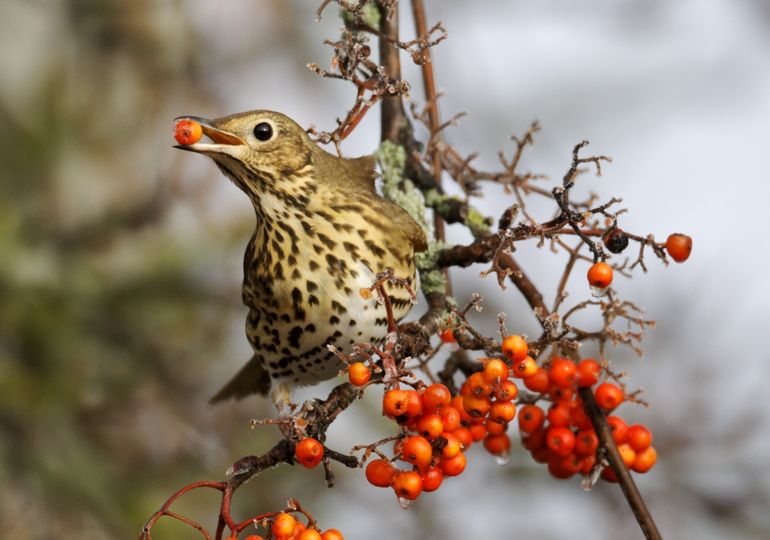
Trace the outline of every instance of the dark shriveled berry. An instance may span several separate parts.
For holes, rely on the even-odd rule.
[[[620,228],[613,228],[606,232],[603,238],[603,242],[609,251],[616,254],[620,253],[626,249],[629,243],[628,237]]]

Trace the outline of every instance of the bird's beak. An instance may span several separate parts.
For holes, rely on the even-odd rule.
[[[238,152],[241,147],[245,147],[246,143],[239,137],[227,131],[218,128],[214,126],[212,121],[204,118],[193,116],[181,116],[174,119],[174,123],[183,120],[192,120],[200,124],[204,135],[213,141],[213,144],[208,142],[197,142],[193,144],[185,145],[174,145],[174,148],[189,151],[206,154],[223,154],[232,155]]]

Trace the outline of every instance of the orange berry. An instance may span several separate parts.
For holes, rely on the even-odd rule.
[[[373,485],[379,487],[388,487],[391,485],[393,478],[398,471],[387,459],[377,459],[368,463],[365,472],[367,480]]]
[[[692,238],[687,235],[675,233],[677,234],[671,234],[667,239],[665,245],[666,249],[673,260],[678,263],[682,263],[688,259],[692,250]]]
[[[493,403],[489,411],[488,418],[495,422],[504,423],[511,422],[514,418],[516,413],[516,405],[509,401],[507,402],[497,402]]]
[[[273,536],[280,538],[287,538],[292,536],[294,532],[296,524],[296,520],[292,515],[282,512],[275,516],[271,528]]]
[[[322,540],[345,540],[342,534],[339,530],[335,529],[329,529],[325,531],[321,534]]]
[[[601,289],[605,289],[611,284],[613,277],[613,270],[611,266],[604,262],[597,262],[590,267],[587,274],[588,281],[591,286]]]
[[[177,121],[174,127],[174,136],[177,142],[182,145],[190,145],[196,143],[201,139],[203,134],[202,127],[199,123],[193,120],[185,119]]]
[[[612,433],[613,440],[616,445],[624,444],[627,440],[628,427],[626,422],[621,418],[617,416],[608,416],[607,421]]]
[[[371,369],[364,362],[356,362],[348,365],[348,375],[350,383],[355,386],[364,386],[371,380]]]
[[[582,430],[576,434],[574,451],[578,455],[583,456],[594,455],[599,445],[599,440],[597,434],[592,430]]]
[[[550,427],[546,432],[546,443],[549,449],[557,455],[563,457],[569,454],[573,451],[575,444],[575,437],[572,431],[565,427]]]
[[[636,453],[630,445],[626,443],[626,444],[617,445],[617,449],[623,462],[627,468],[631,468],[633,466],[636,459]]]
[[[473,442],[477,442],[484,439],[488,432],[487,428],[485,424],[473,424],[467,428],[470,433]],[[470,445],[466,446],[469,447]]]
[[[502,423],[496,422],[492,420],[487,420],[484,424],[486,428],[488,435],[500,435],[506,433],[508,429],[508,423]]]
[[[531,391],[539,393],[547,393],[550,388],[550,379],[548,373],[545,369],[538,367],[534,374],[524,379],[525,386]]]
[[[444,431],[451,432],[460,427],[461,423],[461,413],[453,406],[448,406],[439,410],[439,415],[442,422]],[[461,402],[462,402],[462,398],[458,396]]]
[[[518,416],[519,428],[521,432],[530,434],[535,432],[542,427],[545,419],[545,414],[542,408],[533,404],[528,404],[521,407]]]
[[[359,295],[365,300],[371,299],[373,294],[371,289],[367,288],[361,288],[359,291]]]
[[[491,400],[487,397],[474,395],[470,394],[463,397],[463,409],[472,417],[483,417],[488,413],[491,407]]]
[[[295,457],[300,464],[307,468],[313,468],[319,464],[323,457],[324,453],[324,447],[320,442],[313,438],[308,437],[299,441],[295,447]]]
[[[406,414],[410,395],[405,391],[398,389],[392,389],[385,392],[383,399],[383,414],[392,418],[395,418]]]
[[[504,338],[501,345],[502,353],[511,360],[516,361],[523,359],[528,354],[528,346],[526,341],[522,336],[516,335],[509,335]]]
[[[603,383],[596,388],[595,393],[596,401],[599,406],[606,410],[612,410],[619,406],[624,401],[624,393],[622,389],[611,383]]]
[[[657,453],[654,447],[650,446],[636,454],[636,459],[631,469],[638,473],[646,473],[654,466],[657,460]]]
[[[551,383],[561,388],[568,388],[576,382],[577,376],[577,367],[571,360],[564,358],[557,357],[557,358],[552,359],[549,374]]]
[[[597,383],[601,368],[600,363],[593,359],[589,358],[580,361],[577,367],[577,384],[581,387],[590,387]]]
[[[423,406],[426,412],[434,412],[444,407],[448,406],[451,401],[451,394],[448,388],[444,384],[436,383],[427,387],[424,391],[422,396],[423,400]]]
[[[422,479],[420,473],[413,471],[400,471],[394,477],[392,487],[398,497],[410,500],[416,499],[422,491]]]
[[[446,459],[442,458],[440,461],[440,467],[445,476],[456,476],[462,473],[466,467],[467,461],[464,452],[460,452],[452,458]]]
[[[470,423],[473,419],[464,408],[464,396],[460,395],[452,397],[451,407],[455,409],[459,413],[460,421]],[[445,420],[445,430],[452,431],[452,430],[448,428]]]
[[[297,520],[295,524],[295,528],[293,538],[296,540],[296,539],[301,533],[307,529],[307,527],[302,521],[298,520]]]
[[[422,490],[425,492],[432,492],[438,489],[443,481],[444,474],[438,466],[434,466],[429,468],[421,475],[422,479]]]
[[[489,435],[484,440],[484,447],[490,454],[499,456],[507,454],[510,448],[510,440],[508,436],[504,434],[498,435]]]
[[[322,535],[315,529],[308,528],[302,531],[299,535],[295,535],[295,540],[322,540]]]
[[[482,424],[478,424],[470,427],[461,427],[451,432],[459,441],[461,445],[462,449],[466,449],[470,447],[474,441],[474,437],[472,433],[473,428],[480,427],[486,434],[486,428]],[[480,437],[483,438],[483,435]]]
[[[440,333],[440,338],[442,342],[447,343],[455,343],[456,339],[453,332],[453,329],[449,328],[447,328]]]
[[[627,443],[637,452],[642,452],[652,444],[652,433],[645,425],[637,424],[629,427],[627,434]]]
[[[565,403],[559,403],[550,407],[546,416],[550,425],[558,427],[565,427],[570,425],[572,417],[571,407],[570,407]]]
[[[424,469],[428,467],[432,459],[432,455],[433,451],[430,442],[422,436],[411,436],[404,439],[401,449],[402,459],[414,465],[420,469]]]
[[[461,452],[461,444],[459,439],[451,433],[442,433],[438,439],[439,443],[443,439],[444,442],[440,452],[441,453],[441,457],[447,459],[452,458]]]
[[[496,401],[501,402],[506,402],[511,401],[518,396],[518,387],[512,380],[503,380],[496,387],[493,394]]]
[[[423,410],[422,397],[418,391],[414,390],[407,390],[407,408],[405,414],[410,418],[415,418],[421,415]]]
[[[485,397],[491,395],[492,391],[492,388],[485,378],[483,372],[476,372],[467,378],[467,385],[470,392],[469,393],[475,396],[480,396]]]
[[[485,381],[490,384],[498,383],[508,377],[509,373],[509,368],[504,361],[497,359],[489,359],[486,363],[482,372]]]
[[[418,418],[415,428],[420,434],[428,439],[433,439],[439,435],[445,430],[440,416],[435,413],[430,414],[425,414]]]
[[[513,377],[525,379],[525,380],[535,375],[541,369],[533,358],[525,355],[524,358],[514,361],[512,369]]]

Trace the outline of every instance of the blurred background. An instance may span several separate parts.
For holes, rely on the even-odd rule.
[[[353,89],[344,83],[320,79],[304,67],[309,61],[328,66],[331,51],[320,42],[338,36],[341,23],[333,6],[314,23],[318,1],[256,0],[4,0],[0,5],[0,433],[0,536],[4,538],[134,538],[146,518],[178,487],[198,479],[219,479],[235,458],[268,449],[279,435],[271,428],[250,431],[248,419],[273,414],[270,405],[257,398],[210,408],[206,399],[249,357],[240,292],[242,252],[255,223],[250,203],[204,158],[172,150],[172,118],[186,113],[214,117],[254,108],[280,109],[305,126],[331,129],[353,101]],[[628,350],[613,350],[614,365],[631,373],[631,385],[643,387],[651,408],[624,406],[622,415],[653,428],[659,464],[638,481],[665,538],[770,538],[770,409],[766,397],[768,362],[767,202],[770,194],[766,160],[770,138],[770,3],[765,0],[486,1],[427,0],[429,24],[442,20],[451,37],[433,51],[443,117],[465,109],[471,114],[446,136],[463,152],[479,151],[478,167],[495,168],[498,149],[512,150],[508,137],[538,119],[544,127],[521,165],[558,181],[568,166],[572,145],[589,138],[591,151],[614,157],[601,178],[581,176],[579,188],[622,198],[630,211],[620,222],[627,230],[664,239],[671,231],[691,233],[696,245],[689,263],[667,267],[649,257],[650,273],[616,281],[621,295],[642,305],[659,326],[648,333],[642,360]],[[322,472],[280,467],[245,485],[236,498],[240,517],[280,508],[290,496],[299,497],[325,527],[338,527],[349,538],[467,538],[513,536],[542,539],[637,538],[641,535],[617,487],[601,485],[586,494],[575,481],[557,481],[515,446],[510,464],[500,468],[480,447],[471,451],[467,472],[403,512],[390,491],[367,486],[362,472],[337,469],[338,487],[326,490]],[[458,301],[478,290],[490,300],[474,321],[492,332],[496,312],[508,312],[510,329],[535,335],[538,324],[512,286],[502,293],[474,267],[453,273]],[[328,444],[343,451],[392,432],[371,398],[348,410],[333,427]],[[525,246],[518,260],[551,301],[565,257]],[[378,142],[378,114],[375,110],[343,146],[349,156],[373,152]],[[178,509],[213,526],[218,500],[214,493],[192,495]],[[512,199],[490,185],[486,197],[473,203],[495,217]],[[168,523],[157,526],[155,538],[194,538],[193,531]],[[407,68],[414,102],[423,102],[418,71]],[[577,278],[568,303],[586,298],[586,286]],[[328,385],[305,390],[299,397],[323,396]],[[411,18],[403,13],[403,36],[413,36]],[[468,241],[466,233],[450,227],[450,240]],[[552,207],[533,206],[538,218],[550,217]]]

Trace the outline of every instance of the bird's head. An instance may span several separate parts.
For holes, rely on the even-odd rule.
[[[268,186],[272,189],[281,189],[281,181],[304,172],[304,168],[311,166],[313,153],[316,146],[298,124],[283,114],[265,110],[257,110],[236,114],[212,120],[193,116],[183,116],[175,120],[190,119],[201,124],[203,133],[210,141],[200,141],[193,144],[176,146],[176,148],[203,154],[212,158],[224,173],[248,194],[260,194]]]

